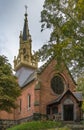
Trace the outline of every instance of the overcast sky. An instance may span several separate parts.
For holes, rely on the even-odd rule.
[[[15,55],[16,57],[18,53],[19,43],[19,37],[20,31],[24,30],[23,29],[24,21],[25,5],[29,6],[28,7],[28,11],[27,9],[28,15],[28,20],[29,28],[32,39],[32,48],[33,50],[37,50],[45,43],[49,40],[49,31],[45,31],[41,33],[41,26],[40,19],[40,12],[41,12],[44,0],[0,0],[0,55],[2,54],[6,56],[11,64],[13,65],[13,60]]]

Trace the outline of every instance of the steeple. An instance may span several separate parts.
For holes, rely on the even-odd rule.
[[[19,52],[17,58],[15,55],[14,60],[14,67],[15,71],[18,71],[20,68],[25,66],[29,68],[33,68],[33,69],[37,68],[37,61],[35,56],[33,55],[32,54],[32,49],[31,51],[32,47],[32,45],[31,47],[32,43],[31,36],[29,32],[28,24],[28,20],[27,15],[28,17],[27,10],[27,6],[25,6],[26,11],[25,12],[25,17],[24,22],[23,33],[21,30],[19,38],[20,38],[19,46],[20,44],[19,48]]]
[[[30,36],[28,26],[27,11],[27,6],[25,6],[26,11],[25,12],[24,27],[23,30],[23,41],[27,41]]]

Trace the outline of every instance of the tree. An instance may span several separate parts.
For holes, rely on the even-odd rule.
[[[14,107],[14,110],[17,106],[17,104],[15,102],[18,96],[20,96],[21,91],[20,90],[19,85],[18,85],[16,77],[13,75],[12,68],[7,59],[5,56],[0,56],[0,110],[4,110],[8,112],[12,112],[11,111]]]
[[[82,92],[83,94],[83,99],[84,97],[84,73],[78,77],[77,82],[77,90]]]
[[[46,29],[51,29],[51,34],[49,42],[45,45],[37,52],[36,53],[41,60],[44,60],[50,56],[54,55],[59,65],[63,61],[70,67],[72,67],[76,72],[80,72],[80,73],[84,71],[84,0],[73,0],[75,1],[69,0],[45,0],[43,7],[43,9],[41,13],[41,23],[42,21],[41,31],[45,30]],[[45,52],[47,53],[44,53]]]
[[[81,107],[84,113],[84,73],[78,77],[77,82],[77,90],[82,92],[83,98],[82,107]]]

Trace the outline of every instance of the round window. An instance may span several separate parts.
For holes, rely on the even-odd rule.
[[[64,84],[62,78],[59,76],[54,76],[56,77],[52,78],[51,83],[51,87],[53,91],[57,94],[62,94],[64,90]]]

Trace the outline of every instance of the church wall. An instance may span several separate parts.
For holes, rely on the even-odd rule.
[[[17,101],[18,103],[20,99],[21,101],[21,109],[20,107],[16,110],[15,115],[15,119],[17,120],[32,116],[34,112],[34,102],[35,96],[34,91],[35,85],[35,81],[33,81],[33,82],[29,84],[25,87],[22,89],[22,93],[20,97],[19,97]],[[31,97],[31,106],[32,107],[28,108],[28,95],[32,96]]]
[[[51,80],[55,75],[56,73],[60,73],[59,72],[55,70],[56,61],[55,60],[51,60],[53,61],[49,64],[48,65],[44,70],[39,77],[41,82],[41,103],[40,108],[41,114],[46,114],[46,105],[50,103],[50,102],[55,99],[60,95],[55,94],[52,89],[51,86]],[[61,76],[63,76],[66,83],[66,90],[68,87],[68,83],[69,85],[70,86],[72,91],[74,91],[75,84],[74,86],[73,80],[69,79],[71,78],[68,72],[68,71],[65,70],[65,67],[63,71],[61,74]]]
[[[35,90],[35,96],[34,109],[34,113],[40,113],[40,103],[41,105],[40,98],[40,90]]]
[[[5,120],[5,119],[10,120],[14,120],[14,110],[12,113],[8,113],[4,111],[1,111],[0,114],[0,119]]]
[[[0,111],[0,130],[4,129],[5,130],[7,128],[16,124],[15,119],[14,110],[12,113],[8,113],[4,111]]]
[[[48,65],[44,71],[42,73],[39,78],[40,78],[41,84],[41,103],[40,107],[41,111],[41,114],[46,114],[46,105],[52,100],[56,98],[56,96],[53,92],[50,86],[50,80],[53,74],[54,76],[55,72],[54,70],[53,72],[54,66],[54,62],[52,62],[52,63]]]
[[[70,77],[70,73],[64,66],[65,71],[63,71],[63,74],[65,78],[67,81],[68,86],[71,91],[76,91],[76,84],[74,80],[74,78],[73,80],[71,75]]]

